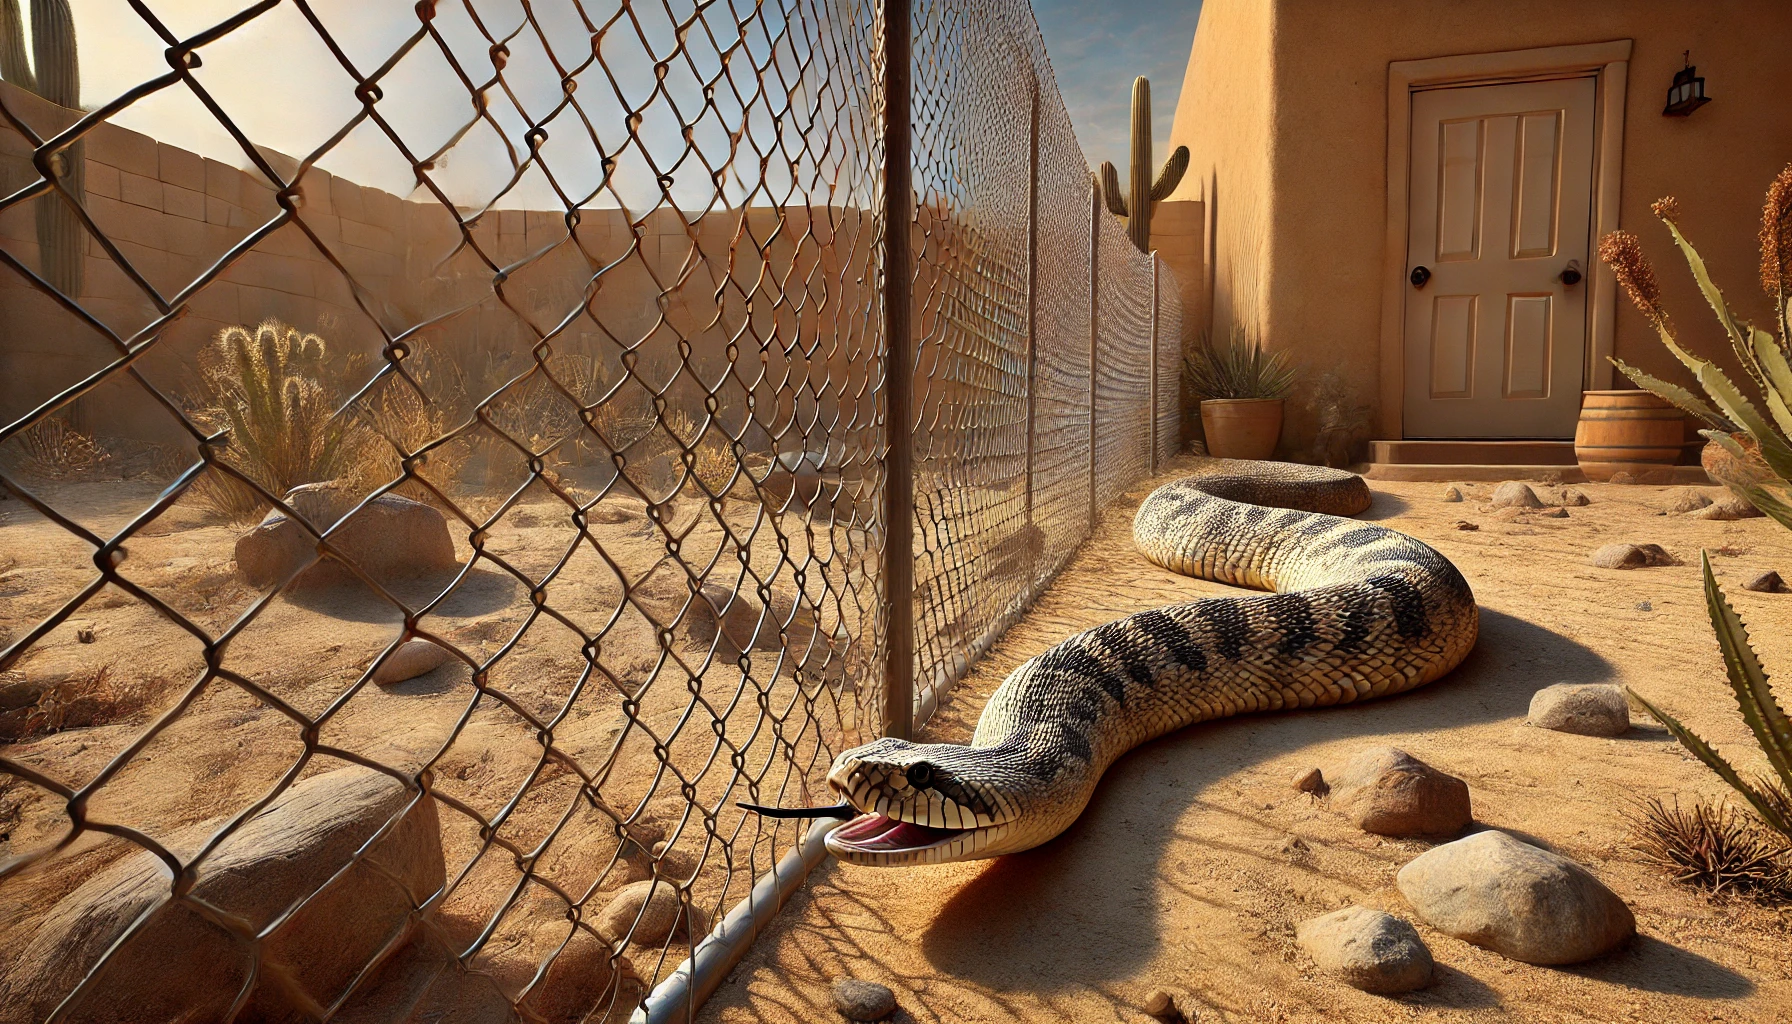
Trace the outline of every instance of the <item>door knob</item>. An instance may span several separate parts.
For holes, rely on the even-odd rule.
[[[1571,260],[1558,276],[1560,281],[1565,285],[1571,287],[1579,283],[1582,279],[1582,271],[1578,260]]]
[[[1422,289],[1428,282],[1432,276],[1431,271],[1426,267],[1422,265],[1415,267],[1411,272],[1410,277],[1410,281],[1415,288]]]

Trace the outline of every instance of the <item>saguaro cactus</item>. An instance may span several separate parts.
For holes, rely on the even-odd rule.
[[[79,69],[73,16],[68,0],[31,0],[33,68],[26,64],[24,39],[18,0],[0,0],[0,76],[70,110],[79,108]],[[60,196],[46,195],[35,201],[41,272],[47,281],[73,298],[79,294],[82,278],[82,255],[85,233],[75,213]],[[84,144],[77,142],[57,154],[52,171],[77,202],[84,198]]]
[[[1140,252],[1149,252],[1151,215],[1154,204],[1168,197],[1180,182],[1188,166],[1189,152],[1186,146],[1179,146],[1168,158],[1154,184],[1148,176],[1152,145],[1151,126],[1150,89],[1148,80],[1142,76],[1135,79],[1132,96],[1130,163],[1130,198],[1122,198],[1115,169],[1111,162],[1103,161],[1100,170],[1102,187],[1108,209],[1115,215],[1128,218],[1128,235]]]

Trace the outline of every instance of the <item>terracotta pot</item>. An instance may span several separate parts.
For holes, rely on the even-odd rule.
[[[1614,391],[1585,391],[1575,437],[1575,451],[1578,463],[1589,480],[1604,482],[1620,471],[1641,479],[1648,473],[1662,471],[1677,464],[1684,448],[1684,414],[1671,404],[1644,390],[1618,390]]]
[[[1270,458],[1278,442],[1283,420],[1284,399],[1213,399],[1200,402],[1202,423],[1208,455],[1221,458],[1261,460]]]

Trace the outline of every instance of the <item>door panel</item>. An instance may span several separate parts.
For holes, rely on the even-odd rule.
[[[1582,79],[1431,90],[1413,95],[1408,270],[1425,265],[1432,275],[1423,288],[1405,285],[1405,435],[1409,437],[1571,437],[1578,414],[1587,330],[1584,281],[1566,286],[1559,277],[1572,260],[1587,274],[1592,186],[1594,79]]]

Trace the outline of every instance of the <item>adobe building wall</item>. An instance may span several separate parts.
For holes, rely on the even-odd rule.
[[[1398,409],[1383,409],[1378,391],[1385,241],[1388,64],[1395,61],[1627,39],[1635,41],[1628,67],[1619,224],[1644,238],[1685,341],[1708,356],[1727,357],[1722,334],[1649,204],[1664,194],[1680,198],[1683,228],[1705,256],[1728,299],[1747,315],[1765,321],[1770,307],[1758,284],[1756,239],[1762,198],[1772,177],[1792,160],[1792,5],[1778,0],[1626,0],[1622,3],[1570,4],[1537,0],[1205,0],[1170,142],[1191,146],[1191,170],[1175,196],[1207,199],[1214,275],[1211,330],[1221,334],[1239,322],[1262,334],[1268,347],[1291,349],[1306,372],[1284,436],[1284,455],[1306,455],[1318,430],[1316,390],[1336,386],[1379,437],[1399,437]],[[1614,341],[1616,357],[1671,379],[1681,378],[1648,326],[1620,295]],[[1669,83],[1688,49],[1713,101],[1685,119],[1661,115]]]

